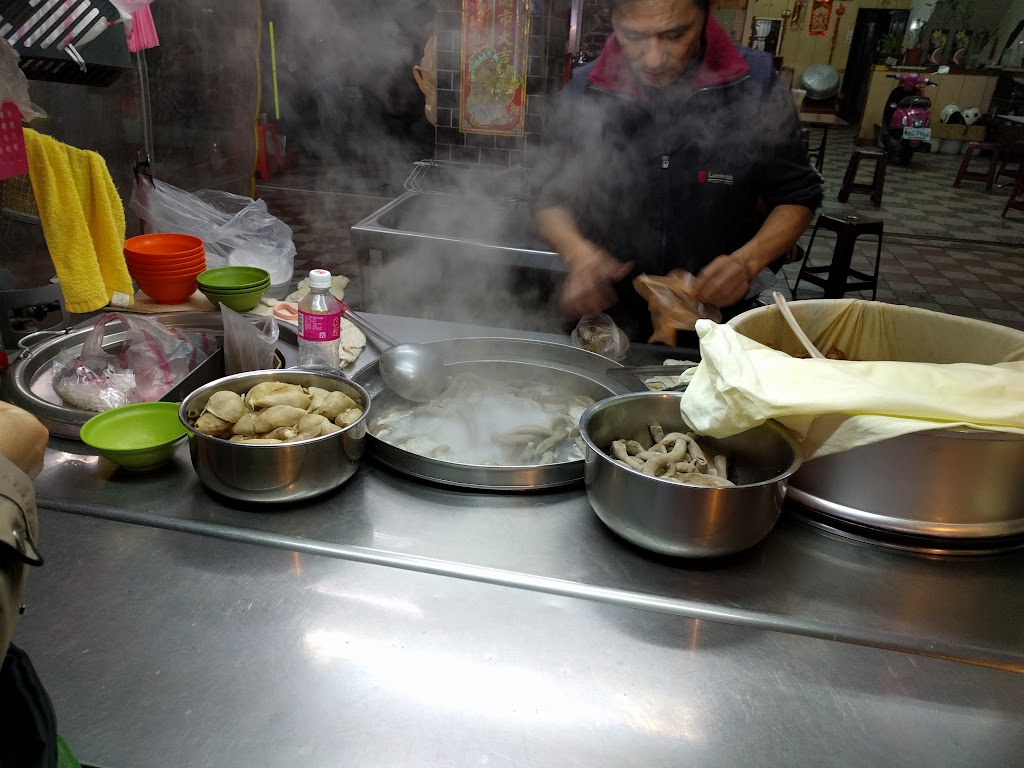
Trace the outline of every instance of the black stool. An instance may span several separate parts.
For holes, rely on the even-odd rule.
[[[880,207],[884,186],[887,165],[885,152],[874,149],[855,149],[851,156],[838,197],[839,202],[847,203],[851,193],[861,193],[870,195],[871,201],[875,207]],[[857,183],[856,178],[861,160],[873,160],[875,165],[871,183]]]
[[[822,214],[817,219],[793,289],[794,300],[801,279],[824,288],[826,299],[841,299],[847,292],[872,289],[872,301],[876,300],[883,232],[883,221],[863,218],[856,216],[835,216]],[[851,268],[854,245],[858,237],[863,235],[877,236],[878,244],[873,276]],[[828,266],[810,267],[808,263],[814,241],[819,229],[835,231],[837,238],[831,262]],[[857,277],[859,281],[849,282],[849,276]]]

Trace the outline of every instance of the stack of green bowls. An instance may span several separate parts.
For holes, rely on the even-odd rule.
[[[198,275],[197,280],[200,291],[215,305],[220,303],[235,311],[244,312],[254,308],[271,285],[271,279],[268,272],[260,268],[239,266],[229,266],[205,271]]]

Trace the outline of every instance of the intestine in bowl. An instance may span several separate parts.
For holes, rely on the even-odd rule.
[[[421,405],[405,401],[385,408],[371,423],[370,430],[377,438],[397,447],[426,457],[464,464],[495,466],[542,465],[583,459],[585,447],[578,429],[579,417],[594,400],[551,385],[522,380],[504,381],[488,379],[471,372],[464,372],[452,377],[446,390],[432,402]]]

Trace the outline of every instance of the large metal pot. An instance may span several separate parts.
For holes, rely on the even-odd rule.
[[[954,428],[913,433],[807,461],[793,478],[788,496],[820,514],[813,518],[860,536],[917,537],[911,548],[962,550],[969,541],[987,540],[984,550],[1001,548],[994,540],[1024,536],[1024,477],[1018,469],[1024,465],[1024,437],[1010,433]],[[900,345],[905,351],[900,360],[944,364],[961,362],[988,365],[1024,355],[1024,332],[981,321],[917,309],[870,303],[866,307],[875,313],[864,319],[865,328],[884,329],[887,338],[921,340]],[[770,347],[797,355],[798,345],[775,306],[769,306],[745,312],[729,322],[738,332]],[[795,316],[815,344],[832,312],[842,311],[858,299],[797,301],[789,304]],[[850,356],[859,357],[857,349],[848,349]]]
[[[733,469],[729,476],[737,486],[718,488],[685,485],[649,476],[620,464],[608,454],[613,439],[633,439],[650,446],[649,424],[659,423],[666,432],[687,430],[680,413],[680,392],[622,394],[594,404],[580,417],[580,431],[587,445],[585,483],[590,503],[601,520],[616,533],[636,545],[662,554],[690,557],[715,557],[741,551],[757,544],[770,532],[779,518],[790,475],[801,465],[800,445],[785,428],[772,421],[725,440],[701,438],[701,445],[715,453],[725,453]]]
[[[238,374],[221,378],[203,386],[186,397],[180,406],[179,417],[187,429],[192,464],[201,482],[217,494],[240,501],[268,503],[293,502],[311,498],[337,488],[355,474],[363,454],[371,396],[362,387],[340,376],[297,370],[274,370]],[[191,425],[214,392],[227,390],[243,394],[257,384],[269,381],[278,381],[307,387],[314,386],[331,391],[340,390],[364,404],[364,415],[353,424],[335,433],[306,441],[265,445],[237,443],[197,432]]]
[[[815,64],[807,67],[803,72],[800,79],[800,88],[806,91],[806,99],[813,100],[829,100],[838,94],[840,86],[840,77],[838,71],[829,65],[823,64]]]

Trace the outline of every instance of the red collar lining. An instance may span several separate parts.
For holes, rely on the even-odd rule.
[[[713,16],[709,16],[705,27],[706,49],[691,83],[691,90],[730,83],[749,73],[750,68],[722,27]],[[613,34],[607,41],[587,81],[591,84],[609,91],[626,95],[640,102],[647,101],[646,90],[630,68],[621,45]]]

